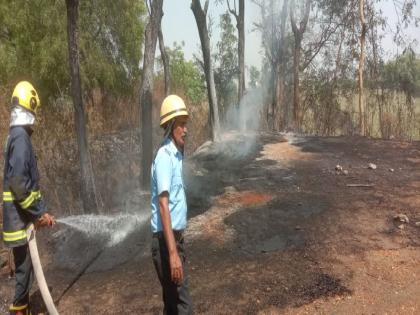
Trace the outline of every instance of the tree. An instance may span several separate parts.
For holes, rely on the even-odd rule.
[[[416,92],[420,91],[420,58],[417,58],[414,51],[410,46],[403,51],[403,53],[394,60],[388,62],[384,68],[384,78],[387,89],[390,89],[403,92],[405,96],[406,100],[405,102],[407,106],[412,106],[414,102],[413,100]]]
[[[280,128],[280,118],[278,113],[280,112],[281,106],[283,106],[283,119],[282,124],[284,128],[287,128],[289,124],[289,107],[288,103],[285,99],[285,86],[287,67],[287,56],[286,33],[286,25],[288,9],[289,0],[283,0],[283,5],[280,17],[280,35],[277,63],[278,68],[277,73],[278,76],[275,95],[276,95],[276,110],[274,110],[273,125],[273,129]]]
[[[293,73],[294,81],[293,85],[294,89],[293,96],[293,117],[295,128],[300,129],[301,118],[300,99],[299,82],[301,54],[303,34],[305,33],[309,17],[311,2],[311,0],[306,0],[305,5],[302,9],[302,19],[299,24],[299,27],[297,26],[295,18],[295,11],[296,7],[294,5],[290,11],[290,15],[291,25],[294,36],[294,42],[293,65]]]
[[[214,78],[213,67],[211,56],[210,41],[206,18],[209,4],[209,0],[205,1],[204,9],[201,5],[200,0],[192,0],[191,5],[191,9],[195,17],[200,39],[203,57],[204,65],[204,70],[206,79],[208,95],[210,110],[210,123],[212,134],[213,141],[216,141],[219,137],[220,128],[218,106],[217,97]]]
[[[159,39],[159,45],[161,56],[164,72],[165,92],[166,96],[170,95],[171,88],[170,71],[170,65],[169,56],[166,50],[163,37],[162,29],[160,27],[158,35]]]
[[[48,0],[38,1],[12,1],[0,0],[0,18],[2,22],[0,28],[0,84],[6,84],[17,81],[24,76],[34,82],[45,100],[59,96],[66,96],[69,92],[71,83],[68,64],[61,62],[67,58],[67,42],[66,19],[61,18],[66,14],[66,6],[65,1]],[[85,95],[95,88],[99,88],[107,93],[121,95],[132,93],[134,84],[138,79],[140,73],[138,65],[141,57],[141,52],[138,48],[143,41],[143,21],[144,9],[143,2],[139,0],[131,1],[118,1],[96,0],[79,2],[79,33],[78,37],[80,61],[80,74]]]
[[[169,70],[171,74],[171,85],[173,93],[187,96],[188,102],[195,104],[200,104],[205,98],[206,89],[205,84],[205,79],[201,72],[198,65],[191,61],[186,61],[182,50],[182,46],[175,43],[174,48],[172,49],[167,49],[167,53],[169,58]]]
[[[81,34],[82,78],[88,91],[99,86],[104,92],[116,95],[125,95],[133,93],[133,87],[138,81],[140,74],[139,63],[142,53],[140,48],[143,41],[145,7],[142,0],[124,1],[94,0],[96,1],[81,1],[80,6],[81,17],[80,21],[82,29]]]
[[[215,55],[215,82],[218,93],[218,100],[219,108],[226,113],[227,108],[232,104],[237,104],[238,100],[237,95],[237,88],[235,81],[238,71],[238,57],[236,48],[238,39],[235,35],[234,28],[232,24],[230,14],[227,12],[221,15],[219,27],[221,31],[220,39],[216,46],[218,51]]]
[[[87,132],[84,105],[83,104],[81,83],[79,62],[78,35],[78,0],[66,0],[67,14],[68,51],[69,55],[69,62],[71,77],[72,95],[75,112],[75,117],[79,154],[80,158],[81,178],[81,193],[83,204],[84,213],[99,213],[100,206],[98,201],[93,171],[87,138]]]
[[[237,10],[236,0],[234,0],[233,9],[232,9],[230,4],[230,0],[226,0],[227,2],[228,8],[231,14],[236,18],[238,34],[238,70],[239,68],[238,75],[238,106],[244,93],[245,89],[245,31],[244,27],[245,13],[245,5],[244,0],[239,0],[239,10]]]
[[[141,186],[146,189],[150,184],[150,168],[152,160],[153,145],[152,142],[152,108],[153,104],[152,97],[153,90],[154,68],[155,53],[156,49],[158,34],[161,27],[161,21],[163,14],[162,8],[163,4],[163,0],[145,0],[149,13],[149,20],[146,27],[145,34],[145,42],[143,62],[143,75],[140,90],[141,124],[142,152],[141,166],[142,166]]]
[[[365,20],[365,0],[359,0],[359,14],[361,26],[360,39],[360,47],[359,62],[358,77],[359,99],[359,131],[361,135],[366,135],[365,118],[366,120],[365,113],[364,95],[363,84],[363,72],[365,56],[365,44],[367,29],[367,24]]]
[[[249,78],[250,76],[249,86],[252,88],[256,88],[259,84],[260,76],[260,72],[255,66],[251,66],[249,70]]]
[[[265,62],[267,63],[268,73],[263,72],[263,75],[269,76],[268,80],[270,100],[266,107],[266,114],[267,126],[272,130],[278,130],[288,125],[288,113],[289,111],[288,100],[286,100],[286,92],[285,84],[288,79],[289,65],[289,50],[291,43],[289,34],[287,32],[287,27],[286,22],[288,17],[289,7],[289,0],[284,0],[281,6],[279,1],[269,0],[253,0],[260,7],[261,13],[261,23],[255,25],[262,35],[262,40],[265,53]]]

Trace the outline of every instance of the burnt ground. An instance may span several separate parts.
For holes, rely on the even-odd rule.
[[[417,193],[420,186],[420,143],[375,140],[355,137],[336,137],[330,138],[285,136],[278,134],[263,134],[253,141],[247,137],[232,136],[220,145],[204,147],[191,157],[186,166],[190,219],[186,238],[189,261],[190,286],[196,314],[420,314],[420,227],[416,225],[420,218],[420,198]],[[149,255],[147,229],[146,225],[127,236],[118,246],[107,248],[62,298],[58,306],[60,314],[160,314],[162,310],[159,284]],[[50,232],[42,232],[39,239],[48,280],[56,299],[77,274],[102,249],[101,245],[79,236],[68,251],[60,250],[60,239],[48,237]],[[13,280],[9,280],[3,267],[0,285],[0,311],[4,311],[12,292]],[[392,218],[400,213],[407,215],[410,221],[402,225]],[[348,174],[334,171],[338,163]],[[370,162],[378,165],[376,170],[366,168]],[[34,304],[39,300],[35,291]],[[366,186],[348,187],[355,184]]]

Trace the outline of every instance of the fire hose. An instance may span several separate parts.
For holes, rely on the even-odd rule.
[[[35,234],[36,232],[33,223],[30,223],[27,228],[26,231],[29,249],[33,267],[34,271],[41,294],[49,314],[53,315],[57,315],[59,314],[55,306],[46,282],[39,255],[36,240]]]

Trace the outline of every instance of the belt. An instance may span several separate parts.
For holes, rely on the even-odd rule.
[[[172,230],[174,235],[175,240],[178,241],[182,240],[183,238],[184,230]],[[163,231],[158,231],[160,232],[154,232],[153,235],[154,238],[163,239],[164,239],[164,235]]]

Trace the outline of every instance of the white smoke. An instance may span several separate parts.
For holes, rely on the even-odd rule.
[[[261,117],[263,112],[264,97],[263,88],[259,87],[255,88],[247,91],[241,100],[239,106],[230,106],[226,114],[225,131],[232,130],[232,129],[237,130],[241,132],[247,133],[251,131],[258,131],[260,128]]]

